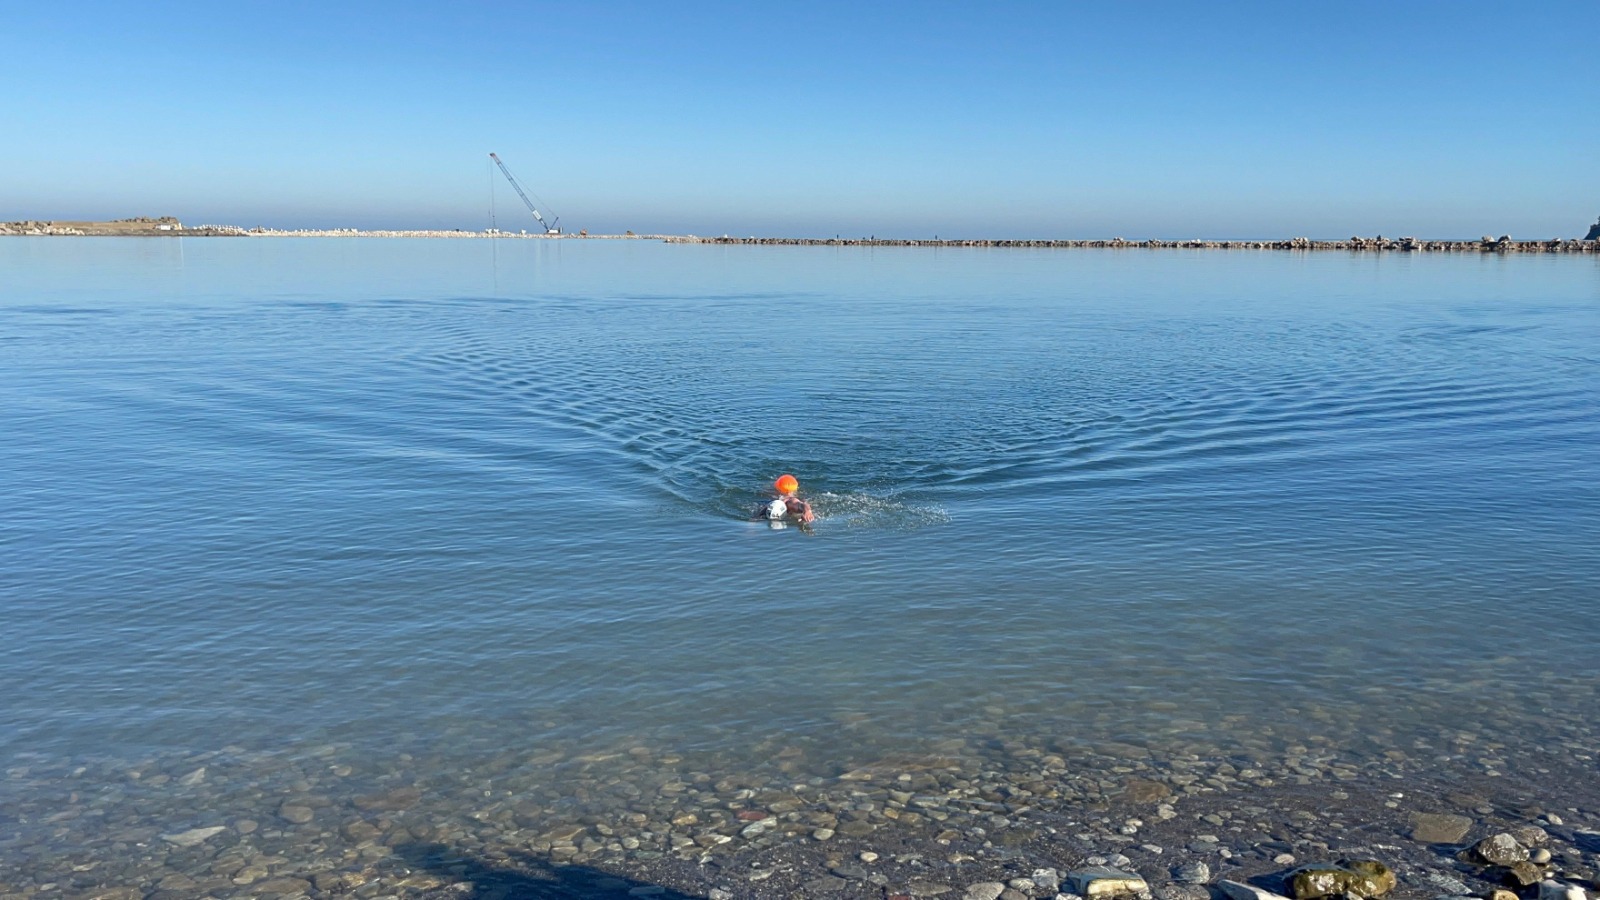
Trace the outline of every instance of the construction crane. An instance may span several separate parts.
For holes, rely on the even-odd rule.
[[[534,217],[544,229],[546,234],[560,234],[559,217],[555,218],[554,222],[547,222],[509,170],[495,153],[490,151],[489,155],[530,211]]]

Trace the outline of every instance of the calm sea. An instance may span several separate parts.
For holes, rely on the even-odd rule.
[[[497,748],[654,746],[737,759],[779,740],[810,746],[809,765],[836,772],[881,753],[1014,732],[1219,749],[1257,738],[1405,747],[1466,717],[1505,722],[1514,742],[1585,725],[1596,706],[1600,587],[1600,261],[1589,257],[1223,252],[711,247],[625,241],[5,238],[0,248],[0,763],[113,760],[238,748],[293,755],[331,746],[377,761],[421,750],[465,765]],[[772,528],[747,516],[781,472],[793,472],[821,517],[812,530]]]

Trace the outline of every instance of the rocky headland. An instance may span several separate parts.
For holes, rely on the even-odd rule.
[[[26,220],[0,223],[0,236],[91,236],[114,237],[181,237],[240,236],[245,230],[233,226],[215,225],[185,226],[175,217],[137,217],[103,222],[95,221],[63,221],[59,220],[41,221]]]

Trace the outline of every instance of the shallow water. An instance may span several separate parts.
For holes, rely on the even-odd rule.
[[[40,766],[243,749],[296,759],[332,748],[374,764],[424,752],[438,769],[469,767],[506,749],[654,747],[759,767],[777,742],[807,746],[806,774],[834,775],[882,755],[987,735],[1045,734],[1062,746],[1115,740],[1217,753],[1314,739],[1357,755],[1427,742],[1467,719],[1493,719],[1531,748],[1586,729],[1598,695],[1591,655],[1600,623],[1600,264],[1581,257],[715,247],[637,242],[10,238],[0,248],[0,605],[0,760]],[[774,476],[793,471],[821,517],[813,530],[773,529],[745,518]]]

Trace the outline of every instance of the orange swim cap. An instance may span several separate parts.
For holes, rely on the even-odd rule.
[[[798,481],[793,475],[787,474],[782,474],[774,483],[775,489],[781,494],[791,494],[798,490]]]

